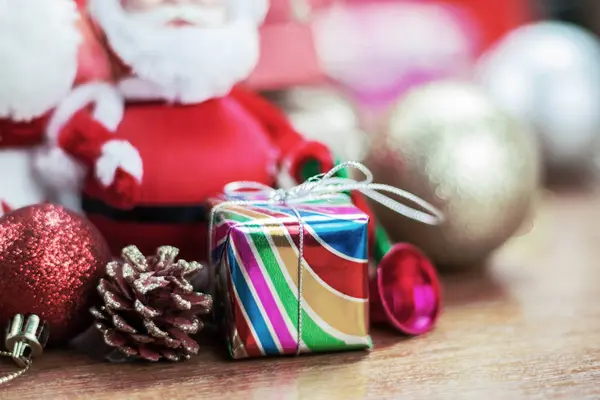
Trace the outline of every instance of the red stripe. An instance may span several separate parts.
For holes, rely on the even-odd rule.
[[[316,239],[307,233],[304,239],[304,257],[307,263],[316,274],[327,284],[336,290],[346,295],[357,298],[368,299],[368,262],[361,263],[347,260],[335,255],[318,243]]]
[[[212,243],[215,245],[228,235],[231,228],[228,221],[215,228],[214,229],[214,233],[213,240],[216,242]],[[211,251],[213,250],[212,248]]]
[[[231,323],[235,323],[235,328],[244,345],[246,352],[249,357],[258,357],[262,356],[262,353],[258,346],[253,334],[252,333],[236,298],[232,288],[232,283],[228,274],[228,282],[230,290],[229,289],[230,294],[229,299],[232,304],[233,316],[233,320]]]

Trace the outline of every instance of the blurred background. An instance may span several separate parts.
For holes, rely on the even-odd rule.
[[[282,107],[300,131],[329,145],[340,159],[364,161],[374,172],[377,181],[406,189],[442,208],[448,218],[442,229],[423,226],[377,208],[378,217],[395,240],[411,242],[421,247],[443,271],[459,272],[481,268],[490,254],[512,237],[530,230],[541,192],[559,187],[587,188],[598,180],[600,115],[600,1],[585,0],[272,0],[272,9],[262,32],[263,55],[259,67],[248,83]]]

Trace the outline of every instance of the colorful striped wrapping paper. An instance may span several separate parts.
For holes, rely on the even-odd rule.
[[[231,356],[235,359],[266,356],[362,349],[371,349],[372,343],[369,334],[367,237],[368,216],[352,205],[345,195],[332,199],[307,202],[291,206],[268,204],[236,205],[229,203],[220,204],[215,210],[212,237],[212,256],[217,268],[222,314]],[[299,275],[300,222],[303,227],[303,264]],[[301,282],[301,297],[299,297],[299,282]]]

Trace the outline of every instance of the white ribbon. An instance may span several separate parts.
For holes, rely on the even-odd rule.
[[[325,174],[318,175],[297,186],[290,189],[274,189],[262,183],[249,181],[243,181],[233,182],[225,186],[224,192],[227,197],[239,199],[244,204],[256,204],[301,203],[347,192],[357,191],[397,213],[422,223],[430,225],[437,225],[444,221],[444,216],[439,210],[429,203],[415,195],[404,190],[388,185],[373,183],[373,174],[366,166],[358,162],[349,161],[338,165]],[[338,172],[347,168],[358,170],[364,174],[365,178],[359,181],[349,178],[339,178],[335,176]],[[410,201],[427,211],[426,212],[407,206],[383,193],[392,194]]]

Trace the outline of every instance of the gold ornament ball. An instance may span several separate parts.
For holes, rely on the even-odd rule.
[[[426,226],[391,212],[383,207],[373,204],[378,217],[394,240],[409,242],[419,246],[443,270],[463,270],[476,267],[516,232],[530,212],[539,186],[540,157],[537,145],[519,122],[501,111],[478,86],[460,82],[437,82],[412,90],[392,109],[386,126],[375,135],[365,162],[374,172],[376,181],[410,191],[432,203],[444,212],[446,219],[441,226]]]

